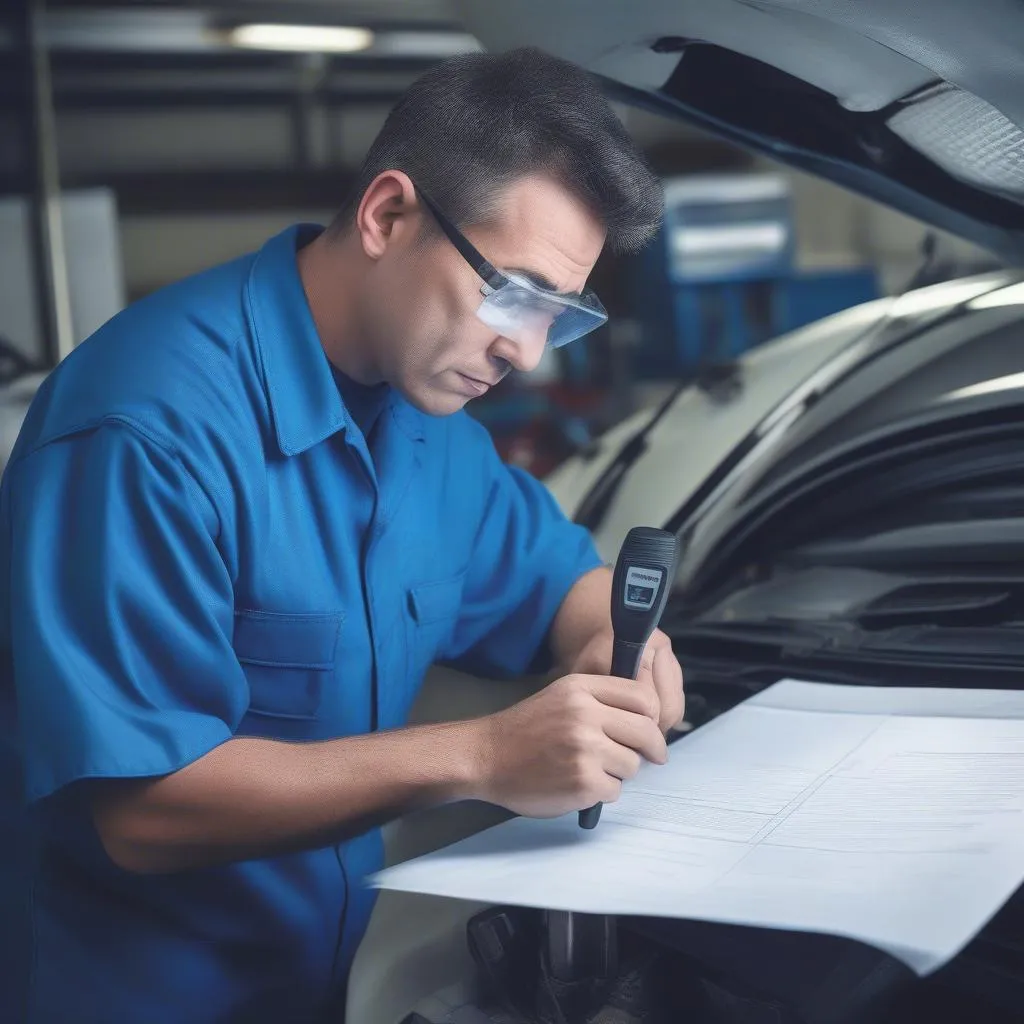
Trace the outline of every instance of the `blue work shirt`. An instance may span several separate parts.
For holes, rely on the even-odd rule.
[[[382,842],[378,831],[329,848],[173,873],[141,876],[119,868],[106,855],[81,795],[81,780],[157,776],[176,771],[235,736],[312,742],[401,726],[430,663],[443,660],[489,676],[520,674],[543,661],[548,627],[573,582],[601,563],[588,534],[565,520],[547,491],[527,474],[501,464],[488,433],[467,414],[427,417],[388,388],[360,412],[373,424],[369,445],[350,414],[316,332],[297,271],[296,250],[318,229],[298,224],[270,240],[259,251],[164,289],[130,306],[74,351],[45,382],[26,420],[0,490],[0,824],[8,826],[0,852],[0,1003],[29,1024],[257,1024],[339,1019],[348,971],[373,905],[364,877],[382,865]]]

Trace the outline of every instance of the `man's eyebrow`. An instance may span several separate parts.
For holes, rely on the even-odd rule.
[[[547,291],[553,292],[557,292],[557,286],[543,275],[535,271],[532,271],[525,268],[511,268],[509,272],[517,274],[526,278],[539,287]]]

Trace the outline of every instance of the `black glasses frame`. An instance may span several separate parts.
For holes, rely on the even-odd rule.
[[[474,271],[490,289],[496,290],[508,283],[508,279],[488,261],[419,186],[414,185],[415,190],[444,233]]]

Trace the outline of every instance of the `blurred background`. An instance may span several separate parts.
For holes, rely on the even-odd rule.
[[[188,2],[83,3],[6,0],[0,34],[0,381],[4,389],[3,455],[9,450],[22,408],[42,374],[124,304],[182,277],[258,247],[267,237],[296,220],[326,223],[344,198],[363,154],[403,88],[440,58],[480,48],[443,0]],[[603,256],[591,281],[610,313],[610,324],[585,341],[551,354],[530,377],[509,379],[468,410],[489,427],[504,458],[542,476],[630,413],[655,403],[682,380],[727,388],[734,359],[765,340],[856,303],[993,266],[988,255],[833,186],[780,167],[657,115],[616,105],[617,112],[665,183],[666,228],[645,252],[629,259]]]

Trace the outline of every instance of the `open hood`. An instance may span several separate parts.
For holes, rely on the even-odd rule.
[[[632,0],[629,4],[587,0],[456,0],[466,27],[491,51],[531,44],[577,63],[604,79],[612,97],[680,118],[742,146],[829,180],[983,247],[1012,264],[1024,263],[1024,6],[1010,0]]]

